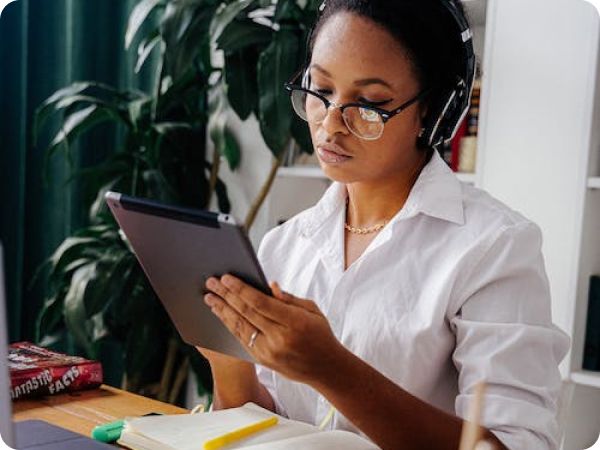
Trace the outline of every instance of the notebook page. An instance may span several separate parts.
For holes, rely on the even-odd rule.
[[[154,416],[127,419],[127,434],[130,432],[141,435],[170,447],[180,450],[194,450],[201,449],[204,442],[239,428],[276,415],[269,411],[252,404],[247,404],[242,407],[216,411],[210,413]],[[229,449],[243,448],[248,445],[264,443],[317,432],[317,428],[311,425],[286,419],[278,415],[279,423],[274,426],[249,437],[227,447]],[[127,440],[125,435],[123,441]]]
[[[338,430],[328,431],[319,432],[308,435],[294,437],[269,443],[265,443],[243,447],[243,450],[328,450],[334,449],[355,450],[381,450],[376,445],[356,434],[350,432]]]

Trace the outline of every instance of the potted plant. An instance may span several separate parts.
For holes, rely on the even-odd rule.
[[[75,175],[85,178],[86,185],[97,194],[89,206],[89,225],[66,238],[49,259],[48,293],[38,319],[38,340],[51,346],[66,327],[86,356],[97,359],[109,341],[122,351],[124,388],[172,402],[177,401],[191,365],[198,377],[200,389],[212,390],[207,364],[195,350],[181,341],[103,202],[105,191],[112,190],[187,206],[207,209],[215,196],[221,211],[230,212],[226,186],[218,175],[222,157],[233,170],[239,166],[241,158],[240,148],[227,125],[226,114],[231,107],[243,121],[253,114],[258,118],[262,135],[273,156],[271,170],[244,223],[249,228],[269,189],[290,140],[308,152],[311,147],[307,128],[292,113],[283,84],[304,61],[302,49],[317,8],[316,1],[286,0],[271,1],[251,0],[222,1],[208,0],[141,0],[131,12],[125,42],[128,47],[144,24],[152,30],[138,44],[137,72],[151,56],[158,59],[158,71],[153,93],[124,90],[94,82],[77,82],[56,92],[37,109],[35,133],[52,114],[61,114],[61,127],[47,149],[47,157],[70,156],[70,143],[101,124],[115,126],[124,131],[120,145],[108,159]],[[206,144],[210,137],[215,151],[209,155]],[[222,52],[223,64],[216,64],[218,52]]]

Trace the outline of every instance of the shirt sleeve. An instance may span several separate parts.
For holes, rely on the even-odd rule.
[[[561,378],[558,366],[568,350],[570,338],[552,324],[549,286],[541,250],[541,232],[537,226],[529,222],[510,226],[501,230],[463,280],[459,295],[464,300],[450,321],[456,337],[456,347],[452,358],[459,373],[459,392],[455,405],[457,415],[464,418],[473,399],[475,385],[483,379],[487,385],[481,422],[510,450],[543,450],[559,448],[559,429],[556,417]]]

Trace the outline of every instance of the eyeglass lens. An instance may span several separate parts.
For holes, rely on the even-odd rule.
[[[377,112],[367,108],[363,108],[356,106],[350,106],[343,109],[343,118],[346,125],[351,132],[361,138],[366,139],[377,139],[382,135],[384,126],[383,119]],[[325,120],[328,112],[324,101],[320,98],[310,93],[300,90],[294,90],[292,93],[292,104],[295,111],[302,119],[310,123],[319,124]]]

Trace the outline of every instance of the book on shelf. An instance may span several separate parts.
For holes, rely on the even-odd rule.
[[[454,172],[472,173],[475,171],[477,147],[477,141],[479,126],[480,98],[481,94],[481,82],[478,78],[474,83],[471,98],[470,106],[464,119],[452,140],[443,147],[441,153],[443,158]]]
[[[224,448],[231,449],[264,450],[327,450],[337,448],[348,450],[375,450],[379,448],[370,441],[356,434],[346,431],[337,430],[322,431],[318,427],[305,423],[284,418],[275,414],[252,403],[248,403],[241,407],[196,414],[166,415],[131,418],[126,418],[121,436],[118,441],[119,445],[133,449],[158,450],[187,450],[207,448],[206,443],[276,416],[278,422],[274,425],[230,443]]]
[[[588,299],[587,318],[585,339],[584,348],[583,363],[582,367],[586,370],[596,371],[600,371],[600,275],[592,275],[590,281]]]
[[[37,346],[29,342],[18,342],[9,345],[8,352],[8,361],[11,383],[10,393],[13,400],[28,397],[57,394],[96,387],[103,382],[103,372],[100,362],[56,352]]]

